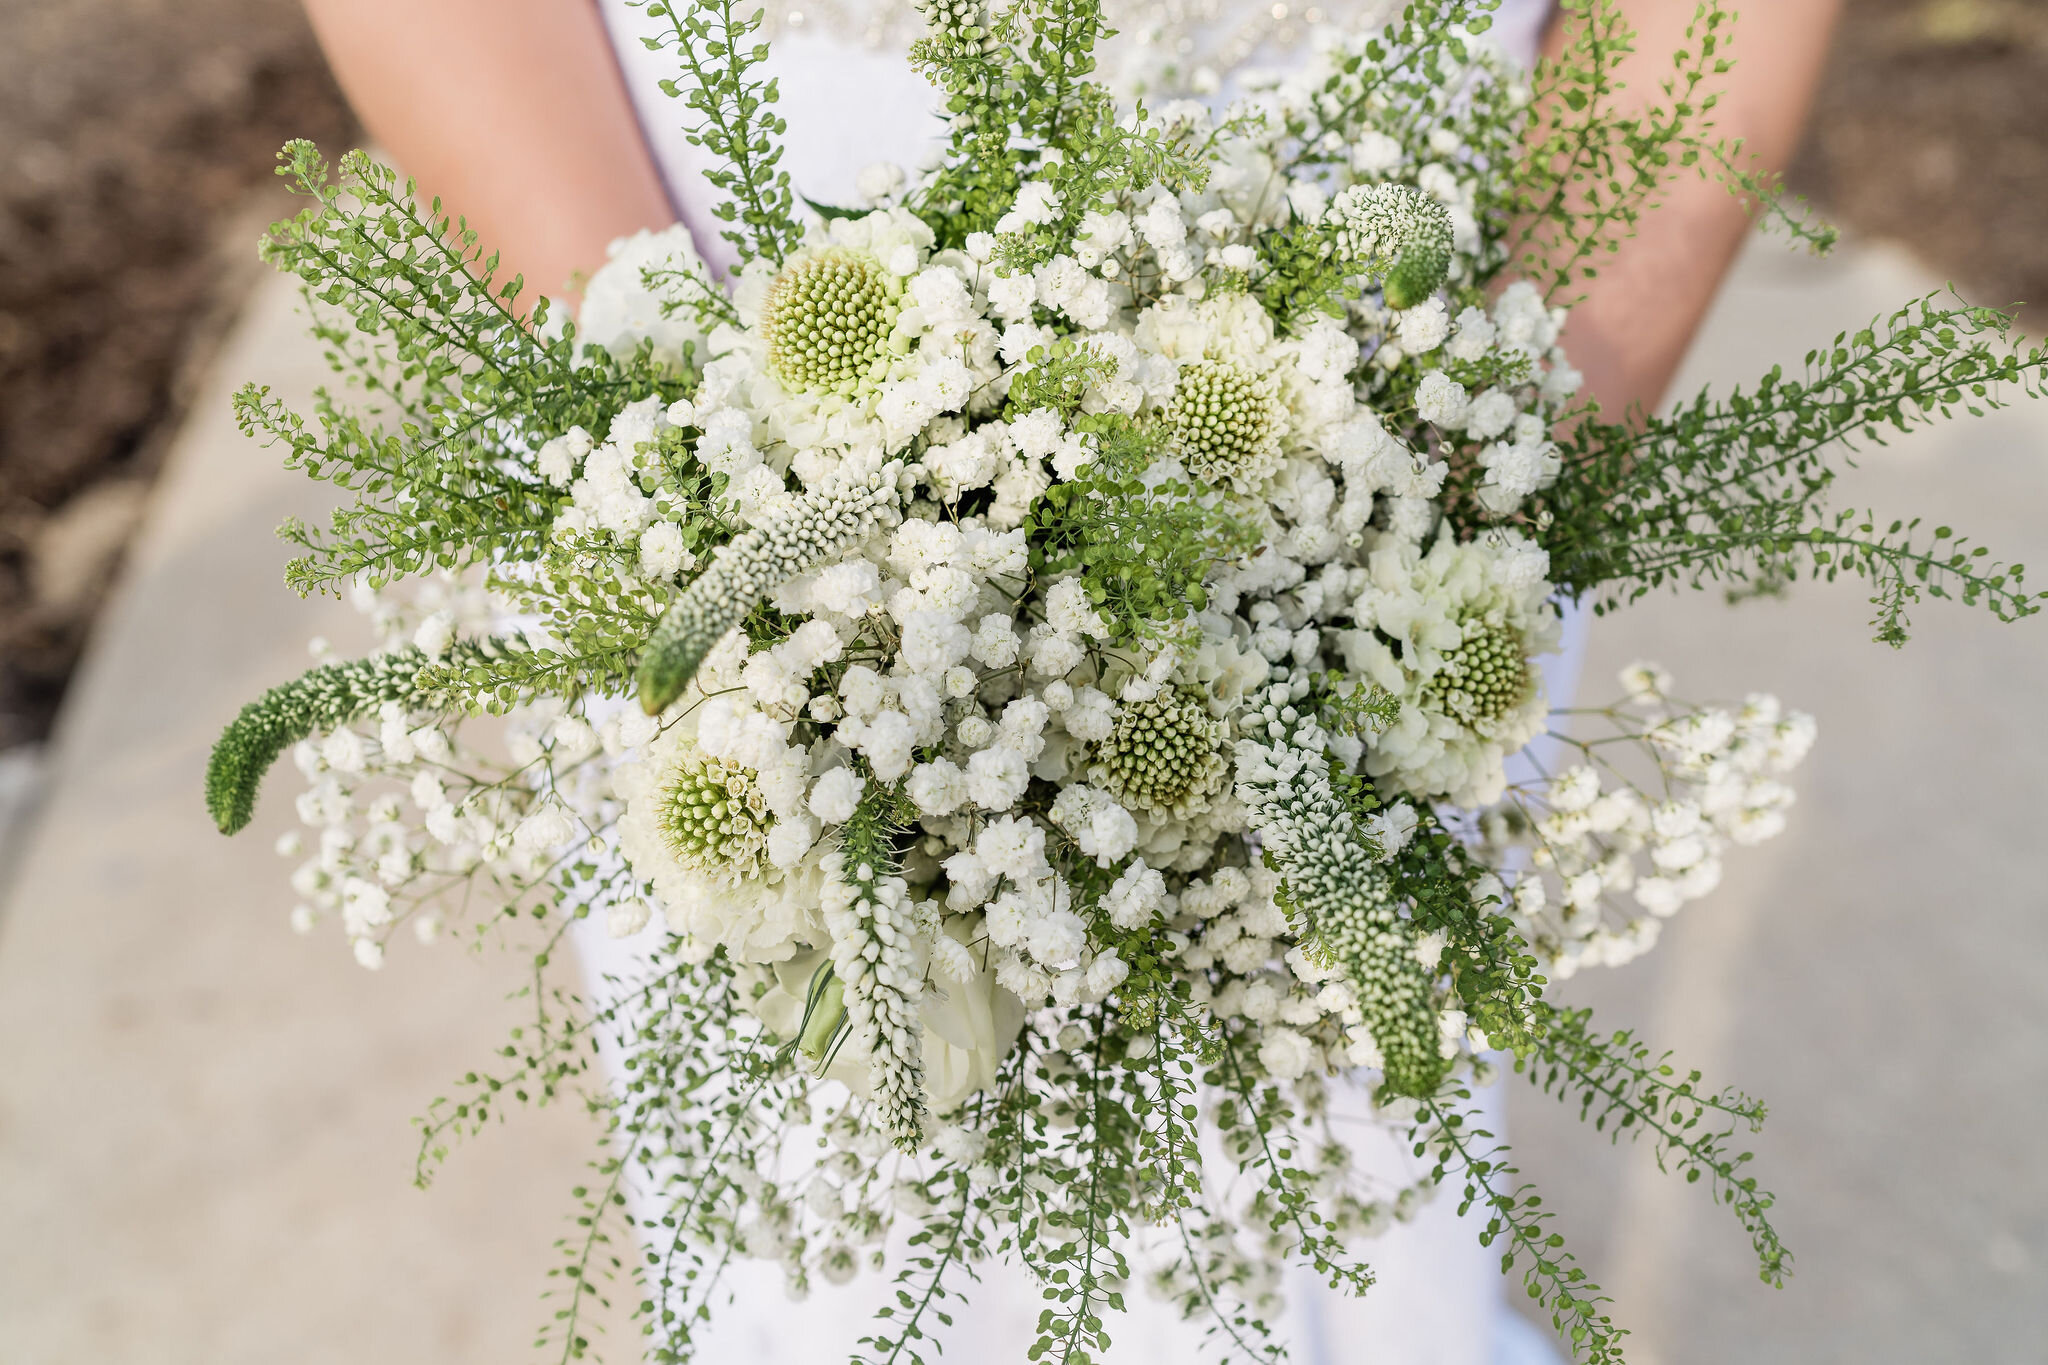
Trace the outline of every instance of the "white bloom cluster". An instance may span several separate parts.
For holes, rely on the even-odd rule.
[[[1493,268],[1475,221],[1477,167],[1448,108],[1426,147],[1367,130],[1331,179],[1278,177],[1258,133],[1227,135],[1206,189],[1113,195],[1073,219],[1052,181],[1027,179],[993,230],[946,249],[877,172],[872,212],[815,219],[799,250],[742,272],[733,321],[664,330],[660,300],[684,304],[706,272],[678,235],[629,240],[593,285],[585,336],[618,352],[648,341],[696,366],[686,398],[625,404],[600,431],[566,430],[538,450],[536,470],[562,497],[552,530],[561,565],[637,601],[687,580],[642,663],[642,695],[663,714],[611,723],[626,756],[604,786],[621,803],[616,842],[644,896],[613,925],[635,932],[655,906],[686,949],[772,973],[760,1014],[780,1019],[829,963],[851,1028],[835,1071],[912,1129],[945,1053],[928,1015],[952,982],[983,981],[1001,1013],[1072,1009],[1114,996],[1132,970],[1118,935],[1164,934],[1198,1001],[1253,1030],[1259,1067],[1288,1082],[1334,1067],[1386,1067],[1389,1027],[1417,1074],[1465,1046],[1455,1005],[1433,1001],[1429,974],[1442,939],[1405,928],[1384,870],[1412,841],[1426,802],[1482,807],[1503,799],[1506,760],[1544,729],[1549,708],[1533,660],[1558,642],[1546,554],[1517,529],[1456,530],[1445,515],[1452,450],[1463,450],[1480,513],[1513,515],[1558,473],[1548,422],[1577,383],[1556,344],[1563,316],[1519,283],[1487,301],[1457,284]],[[1035,570],[1031,529],[1053,490],[1104,471],[1235,517],[1250,548],[1200,564],[1201,599],[1135,636],[1084,560]],[[1250,854],[1251,830],[1274,852],[1321,752],[1396,802],[1331,836],[1358,861],[1341,953],[1279,908],[1280,881]],[[1257,235],[1286,224],[1321,233],[1366,286],[1342,317],[1279,311],[1253,287]],[[1767,792],[1745,790],[1732,808],[1720,784],[1693,835],[1643,829],[1658,871],[1635,885],[1646,906],[1697,892],[1710,878],[1712,844],[1767,825]],[[1310,707],[1332,674],[1381,690],[1392,709],[1369,734],[1311,729],[1313,748],[1256,758],[1274,710]],[[872,791],[895,793],[918,827],[898,865],[846,867],[840,830]],[[956,1074],[987,1079],[1007,1037],[972,1028]],[[1132,467],[1103,465],[1116,431],[1144,432],[1149,452]],[[509,848],[542,859],[570,836],[545,819]],[[1540,864],[1585,880],[1555,825]],[[1211,134],[1206,110],[1174,105],[1163,117],[1193,137]],[[1309,98],[1298,80],[1260,96],[1281,115]],[[721,547],[702,530],[708,514],[739,530]],[[536,781],[496,799],[530,801]]]
[[[1781,833],[1794,793],[1784,780],[1805,757],[1815,737],[1815,721],[1764,694],[1751,695],[1738,709],[1686,707],[1670,700],[1671,678],[1655,665],[1638,663],[1620,675],[1629,700],[1596,714],[1657,771],[1654,795],[1627,779],[1603,748],[1585,747],[1586,758],[1530,791],[1514,791],[1479,818],[1486,845],[1497,865],[1508,864],[1511,849],[1526,848],[1529,865],[1509,890],[1492,878],[1480,895],[1504,904],[1556,978],[1568,977],[1583,965],[1621,965],[1655,945],[1662,921],[1719,886],[1725,849],[1761,843]]]
[[[1563,472],[1552,432],[1580,381],[1557,344],[1565,317],[1530,284],[1507,282],[1499,155],[1529,93],[1482,43],[1433,105],[1363,97],[1309,157],[1285,146],[1363,80],[1365,39],[1341,39],[1220,125],[1203,106],[1176,103],[1121,127],[1165,165],[1197,147],[1209,173],[1133,186],[1035,149],[972,222],[952,221],[893,167],[862,174],[866,210],[814,214],[749,260],[724,299],[682,229],[623,240],[589,286],[572,374],[651,363],[613,400],[583,402],[504,461],[532,515],[510,539],[408,605],[370,595],[386,636],[436,662],[487,634],[523,637],[517,664],[463,696],[475,709],[512,710],[499,760],[460,747],[444,719],[395,705],[302,743],[301,922],[336,914],[368,965],[401,920],[429,929],[476,884],[509,916],[589,904],[621,938],[659,924],[659,962],[730,991],[720,1027],[764,1031],[788,1108],[776,1129],[738,1100],[735,1149],[817,1122],[818,1165],[794,1176],[735,1159],[733,1249],[785,1265],[796,1289],[878,1263],[889,1203],[923,1216],[938,1188],[881,1164],[938,1157],[978,1188],[1003,1091],[1025,1093],[1063,1130],[1089,1123],[1075,1077],[1118,1062],[1173,1115],[1203,1114],[1249,1171],[1242,1109],[1143,1070],[1178,1039],[1223,1050],[1239,1081],[1318,1121],[1341,1075],[1408,1117],[1530,1015],[1504,913],[1552,978],[1643,951],[1678,905],[1713,889],[1725,849],[1777,833],[1813,723],[1761,696],[1732,711],[1679,707],[1653,667],[1624,675],[1631,701],[1603,713],[1660,775],[1652,800],[1595,748],[1548,784],[1509,785],[1510,761],[1550,726],[1538,660],[1561,639],[1544,496]],[[1412,1213],[1420,1193],[1361,1194],[1335,1137],[1298,1155],[1324,1198],[1316,1223],[1347,1237]],[[1273,1296],[1272,1259],[1241,1250],[1217,1223],[1195,1227],[1156,1287],[1177,1297],[1200,1262],[1251,1304]],[[1043,1239],[1079,1236],[1078,1185],[1025,1181]],[[978,4],[937,0],[931,22],[946,44],[987,40]],[[794,1098],[811,1079],[844,1085],[825,1119]]]
[[[503,754],[488,754],[466,742],[454,728],[387,703],[379,715],[294,746],[292,759],[308,785],[295,804],[306,833],[288,832],[276,844],[279,854],[300,859],[290,881],[299,899],[290,916],[295,930],[309,933],[322,918],[337,916],[358,960],[364,967],[381,967],[390,936],[406,924],[422,944],[437,941],[451,920],[484,896],[495,913],[517,913],[524,902],[543,896],[563,850],[582,847],[615,817],[600,768],[606,747],[615,755],[624,747],[614,724],[601,735],[581,715],[555,705],[526,708],[502,733]]]

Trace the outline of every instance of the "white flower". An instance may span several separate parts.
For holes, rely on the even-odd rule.
[[[1075,253],[1082,264],[1091,267],[1132,241],[1130,219],[1120,211],[1091,210],[1084,214],[1076,234]]]
[[[1449,336],[1450,322],[1444,305],[1440,299],[1430,298],[1417,305],[1400,312],[1398,334],[1401,347],[1411,355],[1421,355],[1432,351]]]
[[[1127,978],[1129,971],[1128,964],[1122,961],[1113,950],[1103,950],[1087,968],[1085,980],[1085,989],[1089,996],[1096,999],[1106,998]]]
[[[1383,132],[1375,129],[1364,132],[1352,146],[1350,154],[1351,169],[1363,176],[1379,176],[1398,168],[1405,158],[1400,142]]]
[[[942,757],[931,761],[917,764],[912,770],[906,788],[906,794],[922,813],[931,816],[940,816],[952,813],[970,798],[965,775],[951,760]]]
[[[1653,662],[1638,659],[1624,667],[1619,674],[1620,685],[1632,701],[1643,702],[1660,700],[1668,695],[1675,681],[1669,672]]]
[[[1029,762],[1018,750],[1007,747],[991,747],[970,756],[966,772],[966,787],[969,798],[983,809],[1000,811],[1010,809],[1024,793],[1030,779]]]
[[[813,786],[808,801],[809,811],[828,825],[842,823],[851,817],[865,788],[865,779],[851,768],[842,766],[831,769],[820,777]]]
[[[382,885],[357,877],[344,879],[341,890],[341,908],[345,927],[352,938],[361,938],[390,923],[394,913],[389,892]]]
[[[684,545],[680,527],[671,522],[657,521],[641,534],[639,545],[640,567],[643,576],[660,581],[672,580],[685,567],[688,553]]]
[[[513,845],[522,852],[531,856],[544,855],[567,844],[578,836],[581,828],[574,817],[557,801],[549,800],[537,806],[514,830]]]
[[[356,774],[363,772],[368,764],[368,754],[363,738],[351,729],[343,728],[332,732],[320,742],[320,755],[328,767],[343,773]]]
[[[1516,418],[1517,411],[1513,397],[1499,389],[1490,389],[1472,401],[1464,426],[1471,436],[1480,440],[1490,440],[1506,431]]]
[[[1117,927],[1126,931],[1145,928],[1164,907],[1167,893],[1163,876],[1159,871],[1148,868],[1142,858],[1133,860],[1103,897],[1103,909]]]
[[[626,938],[638,934],[652,919],[652,908],[646,900],[635,897],[613,901],[607,913],[606,927],[608,936],[614,938]]]
[[[645,340],[652,343],[657,357],[676,364],[688,345],[703,353],[703,332],[694,310],[683,306],[664,316],[663,303],[669,299],[687,300],[690,287],[673,284],[651,292],[646,281],[649,271],[679,277],[693,276],[708,282],[710,277],[687,226],[679,223],[659,232],[643,230],[610,243],[605,264],[592,274],[586,286],[578,317],[580,337],[623,356]]]
[[[1487,472],[1478,492],[1478,500],[1487,510],[1503,515],[1513,511],[1528,496],[1554,481],[1562,465],[1555,444],[1540,436],[1536,439],[1492,443],[1481,452],[1478,462]]]
[[[898,710],[882,710],[856,731],[853,726],[842,724],[840,731],[842,739],[857,748],[867,757],[876,777],[886,782],[893,782],[908,770],[914,753],[916,732],[908,717]]]
[[[856,176],[856,189],[862,198],[871,204],[882,204],[900,193],[906,181],[906,173],[902,167],[893,163],[877,162],[864,167]]]
[[[1021,883],[1035,880],[1046,868],[1044,853],[1044,831],[1028,820],[1005,816],[985,825],[975,841],[974,853],[991,872]]]
[[[904,624],[901,642],[901,658],[906,668],[919,673],[940,673],[969,656],[975,638],[967,627],[936,612],[914,612]]]
[[[1046,594],[1046,614],[1048,622],[1062,634],[1073,636],[1085,635],[1099,639],[1108,637],[1108,623],[1089,604],[1084,584],[1077,578],[1068,578],[1055,583]]]
[[[988,283],[987,290],[990,306],[998,317],[1020,323],[1029,323],[1032,308],[1037,300],[1037,284],[1032,275],[1022,272],[994,278]],[[1015,363],[1024,359],[1021,353],[1013,358],[1005,357]]]
[[[1458,805],[1484,806],[1496,799],[1505,785],[1504,759],[1542,731],[1548,711],[1534,657],[1554,648],[1559,629],[1547,582],[1529,571],[1538,564],[1520,533],[1505,533],[1462,544],[1442,533],[1426,553],[1402,542],[1381,545],[1370,557],[1368,583],[1352,604],[1361,627],[1336,633],[1348,668],[1394,693],[1403,702],[1399,716],[1366,750],[1366,773],[1422,797],[1446,797]]]
[[[455,632],[453,614],[443,611],[434,613],[425,619],[414,633],[413,644],[431,659],[441,659],[453,641]]]
[[[1408,802],[1402,801],[1366,817],[1364,824],[1369,837],[1380,845],[1382,860],[1391,860],[1405,848],[1418,826],[1418,817],[1413,807]]]
[[[673,930],[694,940],[703,950],[722,945],[741,962],[771,962],[788,957],[802,943],[823,941],[818,909],[824,879],[815,847],[786,867],[776,863],[769,848],[773,823],[758,776],[724,759],[708,759],[688,720],[671,725],[637,762],[625,766],[614,781],[626,805],[618,826],[621,851],[638,878],[651,884]],[[798,824],[777,839],[773,852],[787,856],[793,836],[808,844],[810,831]],[[720,747],[733,747],[751,733],[747,724],[737,724]],[[724,811],[712,822],[699,812]],[[769,758],[755,740],[755,757]]]
[[[1057,220],[1062,208],[1061,198],[1051,185],[1040,181],[1029,181],[1020,186],[1012,208],[999,219],[995,229],[998,234],[1019,232],[1030,226],[1049,224]]]
[[[1038,917],[1027,930],[1027,943],[1032,957],[1040,964],[1049,967],[1072,960],[1080,953],[1086,942],[1086,925],[1071,909],[1060,909]]]
[[[1178,201],[1169,196],[1161,196],[1153,201],[1139,216],[1135,224],[1138,234],[1148,245],[1161,250],[1177,246],[1185,241],[1187,228]]]
[[[1497,334],[1495,326],[1482,310],[1475,307],[1467,307],[1456,318],[1456,331],[1445,350],[1452,359],[1468,363],[1475,363],[1483,359],[1494,343]]]
[[[1096,859],[1099,866],[1113,866],[1137,846],[1140,830],[1132,814],[1106,793],[1084,784],[1075,783],[1062,788],[1051,809],[1051,818],[1074,838],[1075,845],[1083,855]]]
[[[1306,1073],[1314,1061],[1316,1053],[1314,1045],[1303,1035],[1289,1028],[1265,1029],[1258,1051],[1259,1064],[1276,1080],[1296,1080]]]
[[[1025,1010],[1017,998],[1000,987],[989,970],[976,968],[968,979],[927,990],[920,1015],[925,1028],[923,1070],[927,1103],[936,1114],[955,1111],[970,1095],[995,1084],[998,1066],[1020,1033]],[[957,916],[946,923],[943,934],[962,947],[969,962],[975,960],[976,924]]]
[[[1004,615],[992,613],[983,617],[978,624],[968,650],[975,661],[990,669],[1008,668],[1019,656],[1021,645],[1010,618]]]
[[[1557,811],[1570,813],[1587,810],[1600,796],[1600,782],[1597,772],[1588,765],[1579,764],[1559,775],[1552,783],[1548,796],[1549,803]]]
[[[1425,374],[1416,391],[1415,400],[1419,416],[1444,430],[1456,430],[1466,426],[1471,407],[1465,388],[1440,370],[1433,370]]]

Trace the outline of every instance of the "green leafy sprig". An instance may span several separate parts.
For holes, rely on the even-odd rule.
[[[660,81],[662,92],[681,101],[700,120],[685,132],[689,143],[703,148],[715,161],[704,177],[726,197],[712,211],[727,226],[720,233],[736,249],[743,263],[759,258],[777,266],[799,245],[803,231],[788,173],[780,167],[785,121],[774,111],[779,95],[777,80],[761,80],[754,71],[767,59],[768,47],[764,41],[749,41],[765,21],[766,12],[735,0],[638,0],[650,17],[669,21],[666,33],[641,39],[652,50],[670,49],[688,77]]]
[[[1567,1010],[1543,1004],[1533,1050],[1515,1061],[1515,1069],[1546,1094],[1578,1107],[1579,1117],[1617,1142],[1650,1136],[1660,1170],[1680,1174],[1689,1184],[1706,1180],[1716,1202],[1728,1206],[1749,1233],[1763,1282],[1782,1288],[1792,1258],[1766,1217],[1776,1200],[1742,1169],[1752,1160],[1751,1152],[1730,1153],[1727,1140],[1739,1130],[1759,1131],[1766,1115],[1765,1105],[1731,1089],[1713,1093],[1703,1091],[1698,1070],[1681,1073],[1669,1063],[1670,1053],[1655,1055],[1626,1030],[1602,1037],[1590,1029],[1591,1010]]]
[[[438,200],[423,209],[412,186],[362,152],[351,152],[332,169],[310,142],[294,141],[282,149],[278,171],[309,206],[271,229],[262,246],[265,260],[302,280],[332,365],[361,393],[363,407],[352,410],[323,388],[310,424],[260,386],[248,385],[234,399],[237,420],[245,434],[285,446],[287,466],[357,494],[322,533],[290,520],[280,534],[307,552],[289,567],[286,580],[300,592],[335,591],[359,579],[376,586],[436,568],[452,570],[487,559],[518,561],[539,557],[562,494],[534,475],[530,452],[575,425],[602,430],[619,407],[648,395],[681,396],[680,382],[641,351],[619,359],[592,347],[579,357],[572,327],[551,339],[546,299],[527,314],[515,306],[524,281],[500,282],[496,255],[485,255],[472,228],[445,215]]]
[[[1094,608],[1107,619],[1117,640],[1141,639],[1181,629],[1190,613],[1207,608],[1206,578],[1217,568],[1252,552],[1258,545],[1257,529],[1221,495],[1184,479],[1155,477],[1150,468],[1158,455],[1158,436],[1128,419],[1107,415],[1080,419],[1078,425],[1096,439],[1096,455],[1075,479],[1055,484],[1043,495],[1028,524],[1034,571],[1041,575],[1077,573]]]
[[[1704,393],[1667,416],[1631,426],[1585,420],[1567,438],[1560,477],[1544,499],[1548,523],[1536,527],[1561,590],[1607,610],[1661,587],[1721,582],[1738,589],[1770,589],[1801,577],[1854,573],[1874,583],[1877,639],[1896,646],[1906,639],[1907,608],[1924,594],[1982,605],[2003,621],[2038,613],[2042,595],[2025,590],[2023,566],[2001,564],[1941,527],[1922,533],[1918,521],[1884,523],[1868,513],[1829,513],[1825,503],[1844,453],[1964,412],[1977,417],[2018,397],[2048,394],[2048,350],[2014,345],[2006,315],[1929,296],[1807,355],[1800,378],[1775,368],[1753,387],[1719,397]]]

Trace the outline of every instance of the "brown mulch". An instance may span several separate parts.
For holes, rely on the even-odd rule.
[[[229,225],[248,217],[280,143],[293,135],[344,146],[357,135],[294,0],[0,0],[0,750],[45,735],[117,556],[181,409],[183,379],[205,355],[247,272],[248,243],[224,243]],[[1854,234],[1900,241],[1983,303],[2048,299],[2048,0],[1848,0],[1847,21],[1791,183]],[[261,206],[285,211],[280,190]]]
[[[296,2],[284,0],[0,0],[0,750],[45,733],[111,569],[179,412],[181,383],[228,303],[225,279],[248,274],[254,241],[225,242],[227,224],[251,213],[251,195],[268,182],[276,148],[291,135],[347,143],[356,135]],[[288,208],[280,189],[270,207]]]
[[[1973,302],[2002,307],[2023,303],[2021,323],[2039,336],[2048,305],[2048,0],[1851,0],[1816,108],[1809,136],[1789,180],[1836,222],[1861,237],[1896,241],[1952,280]]]

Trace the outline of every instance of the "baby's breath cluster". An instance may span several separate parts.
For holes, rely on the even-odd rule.
[[[1548,981],[1647,949],[1664,917],[1715,886],[1726,853],[1779,831],[1813,722],[1761,695],[1732,708],[1682,706],[1654,667],[1631,669],[1622,705],[1562,716],[1543,679],[1574,598],[1617,604],[1665,581],[1857,570],[1874,578],[1887,639],[1922,590],[2030,615],[2021,575],[1935,534],[1821,515],[1829,440],[2040,387],[2044,357],[1999,350],[1996,316],[1925,305],[1754,391],[1625,427],[1605,424],[1559,345],[1576,271],[1673,167],[1733,164],[1696,126],[1722,14],[1710,3],[1656,118],[1606,107],[1626,31],[1594,5],[1566,57],[1532,80],[1490,44],[1483,0],[1416,0],[1377,30],[1336,33],[1295,71],[1249,82],[1237,103],[1126,102],[1095,79],[1096,0],[1001,6],[932,0],[914,60],[937,86],[948,142],[933,167],[864,172],[862,205],[812,206],[778,168],[780,118],[749,13],[732,5],[649,0],[742,264],[718,281],[684,228],[626,239],[589,282],[579,326],[515,310],[486,253],[364,157],[330,169],[300,143],[285,158],[308,208],[266,247],[334,317],[321,332],[402,427],[327,400],[311,423],[251,389],[241,419],[357,498],[324,532],[293,525],[295,584],[357,591],[384,641],[368,659],[327,661],[249,706],[216,750],[206,799],[223,830],[248,823],[262,773],[287,750],[304,776],[295,922],[334,919],[369,966],[399,928],[535,926],[535,1013],[495,1071],[428,1121],[427,1158],[513,1095],[555,1095],[599,1052],[615,1067],[603,1175],[564,1273],[566,1354],[608,1238],[629,1236],[663,1360],[687,1357],[734,1258],[776,1264],[796,1294],[895,1268],[872,1356],[907,1360],[973,1277],[1031,1275],[1044,1299],[1033,1357],[1094,1358],[1125,1287],[1143,1282],[1265,1357],[1287,1259],[1354,1293],[1371,1283],[1355,1248],[1453,1178],[1585,1359],[1613,1360],[1614,1329],[1465,1103],[1505,1047],[1552,1093],[1587,1095],[1723,1194],[1775,1275],[1785,1259],[1710,1115],[1755,1119],[1544,1001]],[[541,975],[571,929],[629,962],[578,1008]],[[1353,1136],[1375,1125],[1437,1161],[1420,1183],[1385,1189],[1353,1159]]]
[[[1522,933],[1559,980],[1586,965],[1622,965],[1655,944],[1663,921],[1719,885],[1726,850],[1761,843],[1783,831],[1795,791],[1784,781],[1807,754],[1817,733],[1814,719],[1765,694],[1753,694],[1738,707],[1690,706],[1673,698],[1673,679],[1655,664],[1635,663],[1620,675],[1625,697],[1612,706],[1575,713],[1574,732],[1563,741],[1580,760],[1509,787],[1500,802],[1479,813],[1477,826],[1490,861],[1505,868],[1521,853],[1528,859],[1507,896]]]

